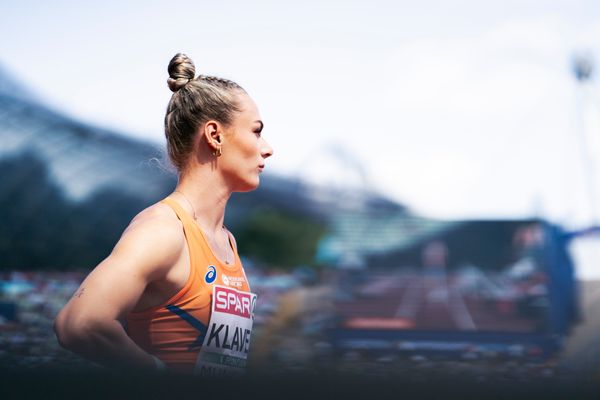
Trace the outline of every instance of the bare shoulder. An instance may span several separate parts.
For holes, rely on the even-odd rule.
[[[133,218],[113,250],[111,257],[116,258],[126,257],[144,259],[148,260],[147,264],[154,268],[171,266],[178,258],[185,243],[185,238],[181,222],[170,207],[161,203],[156,203],[142,211]]]
[[[172,231],[180,231],[183,236],[182,223],[177,217],[174,211],[167,205],[159,202],[152,205],[143,210],[134,217],[125,231],[124,234],[131,229],[139,229],[150,230],[154,229]]]

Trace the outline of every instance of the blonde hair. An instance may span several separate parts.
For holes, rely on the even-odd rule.
[[[174,92],[168,105],[164,123],[168,154],[171,161],[180,173],[183,169],[192,150],[193,138],[201,124],[209,120],[215,120],[225,125],[229,125],[232,121],[234,112],[241,111],[235,97],[236,91],[245,92],[243,88],[233,81],[212,76],[206,76],[200,75],[195,78],[195,66],[192,60],[186,55],[178,52],[171,60],[168,67],[169,77],[167,81],[169,88]]]

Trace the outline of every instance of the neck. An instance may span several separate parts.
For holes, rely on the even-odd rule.
[[[214,234],[221,231],[224,221],[225,209],[231,193],[219,174],[204,168],[195,168],[193,170],[181,175],[175,191],[179,192],[180,197],[186,196],[183,200],[182,205],[192,216],[195,214],[196,220],[207,233]]]

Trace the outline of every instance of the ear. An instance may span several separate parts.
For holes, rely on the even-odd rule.
[[[218,122],[213,120],[208,120],[210,121],[205,122],[204,126],[203,133],[204,138],[208,145],[211,151],[216,150],[221,147],[222,143],[222,131],[221,126]]]

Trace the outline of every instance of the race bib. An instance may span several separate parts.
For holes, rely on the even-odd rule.
[[[236,375],[244,372],[246,365],[254,316],[254,309],[257,297],[254,293],[239,291],[229,287],[213,285],[212,312],[205,338],[197,359],[194,372],[203,375],[211,376]]]

